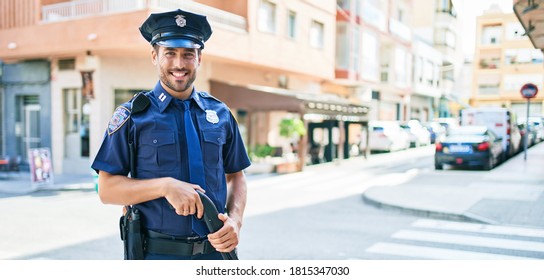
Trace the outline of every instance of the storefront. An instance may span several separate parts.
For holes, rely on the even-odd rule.
[[[273,128],[258,125],[260,120],[252,121],[252,116],[258,116],[262,119],[269,118],[270,113],[279,111],[297,115],[304,121],[307,132],[299,141],[298,146],[299,163],[301,168],[305,163],[309,152],[313,152],[315,147],[319,147],[318,157],[311,155],[312,163],[326,162],[350,156],[351,146],[353,142],[361,140],[361,135],[366,135],[360,130],[367,127],[369,107],[352,103],[348,100],[332,94],[320,93],[306,93],[288,89],[251,85],[240,85],[210,80],[210,93],[227,104],[232,110],[243,111],[246,122],[240,125],[247,127],[248,132],[245,141],[249,147],[259,144],[265,144],[258,134],[269,133]],[[352,130],[352,126],[359,128]]]

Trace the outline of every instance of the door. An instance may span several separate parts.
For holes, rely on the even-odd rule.
[[[21,156],[22,162],[27,164],[28,158],[28,149],[33,148],[37,148],[41,146],[40,116],[41,108],[38,95],[20,95],[16,97],[16,112],[15,131],[17,155]]]
[[[24,158],[27,158],[27,150],[40,147],[41,142],[40,131],[40,115],[41,105],[37,104],[32,104],[30,105],[24,105],[24,112],[23,125],[24,129],[23,131],[24,153]]]
[[[63,89],[64,101],[64,147],[63,173],[74,173],[83,174],[89,172],[89,127],[90,105],[86,99],[82,98],[81,91],[80,89]]]

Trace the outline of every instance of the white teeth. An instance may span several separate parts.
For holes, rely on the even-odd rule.
[[[182,77],[186,75],[186,74],[184,71],[183,73],[177,72],[172,72],[172,75],[176,77]]]

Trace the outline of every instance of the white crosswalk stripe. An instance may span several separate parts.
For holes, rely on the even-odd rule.
[[[423,219],[419,219],[412,224],[410,229],[401,229],[391,235],[391,240],[386,242],[378,242],[367,248],[366,252],[375,254],[386,255],[390,257],[406,257],[418,259],[446,259],[499,260],[528,259],[544,258],[544,230],[529,228],[506,226],[487,225],[470,223]]]

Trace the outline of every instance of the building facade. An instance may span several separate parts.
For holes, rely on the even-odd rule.
[[[542,88],[544,75],[542,50],[534,48],[523,27],[513,13],[504,13],[496,9],[491,9],[477,18],[476,44],[473,77],[471,105],[475,107],[492,106],[509,108],[520,117],[525,117],[527,113],[527,100],[521,96],[520,89],[526,83],[532,83]],[[541,94],[531,101],[530,111],[531,116],[540,116],[544,113],[543,104],[544,98]]]
[[[341,91],[329,86],[327,81],[335,80],[335,66],[336,2],[332,0],[308,1],[249,0],[230,2],[216,0],[186,1],[162,0],[72,0],[5,0],[0,3],[0,59],[2,63],[2,154],[11,153],[25,158],[29,147],[51,147],[55,173],[89,173],[91,160],[98,149],[108,122],[116,106],[130,99],[134,93],[152,88],[159,78],[151,62],[151,48],[139,33],[138,28],[150,13],[170,10],[178,8],[207,15],[214,32],[203,53],[203,60],[196,83],[197,90],[207,91],[226,102],[232,109],[238,120],[246,144],[250,150],[259,145],[270,145],[286,151],[292,141],[299,146],[299,169],[306,163],[309,134],[292,140],[278,134],[280,120],[287,118],[302,119],[307,129],[318,126],[327,128],[324,138],[328,142],[321,160],[330,161],[345,155],[351,124],[364,124],[370,109],[362,103],[341,96]]]

